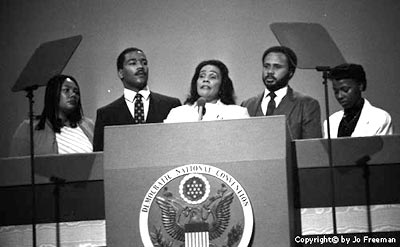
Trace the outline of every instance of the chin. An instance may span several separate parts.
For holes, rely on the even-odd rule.
[[[270,91],[276,91],[278,87],[274,84],[272,85],[266,85],[266,88]]]
[[[270,90],[271,87],[271,89],[276,88],[276,82],[271,83],[265,82],[264,83],[265,87]]]
[[[209,93],[207,92],[203,92],[205,91],[200,90],[198,93],[200,97],[204,97],[205,98],[209,97]]]
[[[137,88],[141,90],[145,88],[147,85],[147,81],[139,81],[136,86]]]

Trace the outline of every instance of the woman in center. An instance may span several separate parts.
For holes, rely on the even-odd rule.
[[[228,119],[233,119],[248,118],[249,116],[246,108],[236,105],[235,102],[234,90],[232,81],[229,77],[229,71],[225,64],[218,60],[207,60],[202,62],[197,66],[191,82],[190,94],[184,103],[184,105],[172,109],[164,122],[168,123],[175,122],[183,122],[204,121]]]

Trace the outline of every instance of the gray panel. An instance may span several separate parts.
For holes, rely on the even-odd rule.
[[[115,169],[145,166],[161,166],[171,164],[180,165],[191,163],[223,162],[232,161],[277,159],[285,157],[286,153],[285,144],[285,118],[281,115],[271,117],[263,117],[235,120],[225,120],[205,122],[177,123],[136,125],[105,127],[104,161],[105,169]]]
[[[393,164],[400,163],[400,135],[393,135],[391,136],[382,136],[347,138],[336,138],[332,139],[332,160],[334,166],[344,166],[355,165],[366,160],[370,164]],[[294,141],[296,149],[297,165],[300,168],[323,167],[328,167],[328,139],[315,139],[313,140],[298,140]],[[365,159],[370,158],[370,160]]]

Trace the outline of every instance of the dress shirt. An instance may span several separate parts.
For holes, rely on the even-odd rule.
[[[145,122],[147,118],[150,101],[150,91],[147,85],[146,87],[138,92],[125,88],[124,89],[124,95],[125,101],[133,118],[134,118],[135,108],[135,97],[137,93],[141,94],[142,96],[143,105],[144,109],[144,116]]]
[[[275,102],[275,109],[276,109],[283,98],[287,93],[288,87],[286,86],[276,91],[275,92],[276,96],[274,100]],[[263,112],[264,116],[266,114],[268,106],[269,100],[270,102],[270,98],[269,93],[271,92],[267,89],[266,90],[265,88],[264,97],[261,103],[261,108]]]

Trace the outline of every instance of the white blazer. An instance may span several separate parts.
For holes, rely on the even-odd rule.
[[[219,120],[228,119],[235,119],[248,118],[250,117],[248,113],[247,108],[236,105],[227,105],[223,104],[219,99],[215,104],[209,103],[205,104],[206,111],[204,116],[202,120],[205,121]],[[196,103],[192,105],[184,105],[171,109],[167,117],[164,121],[164,123],[185,122],[193,122],[198,121],[198,107]]]
[[[351,136],[352,137],[372,136],[379,135],[393,135],[393,128],[392,124],[391,117],[387,112],[379,108],[372,106],[368,100],[364,98],[364,103],[359,119],[355,128]],[[341,111],[336,112],[329,117],[330,123],[330,130],[331,138],[337,138],[339,126],[344,114],[344,110],[339,110]],[[324,138],[328,138],[327,129],[327,122],[325,119],[324,124]]]

